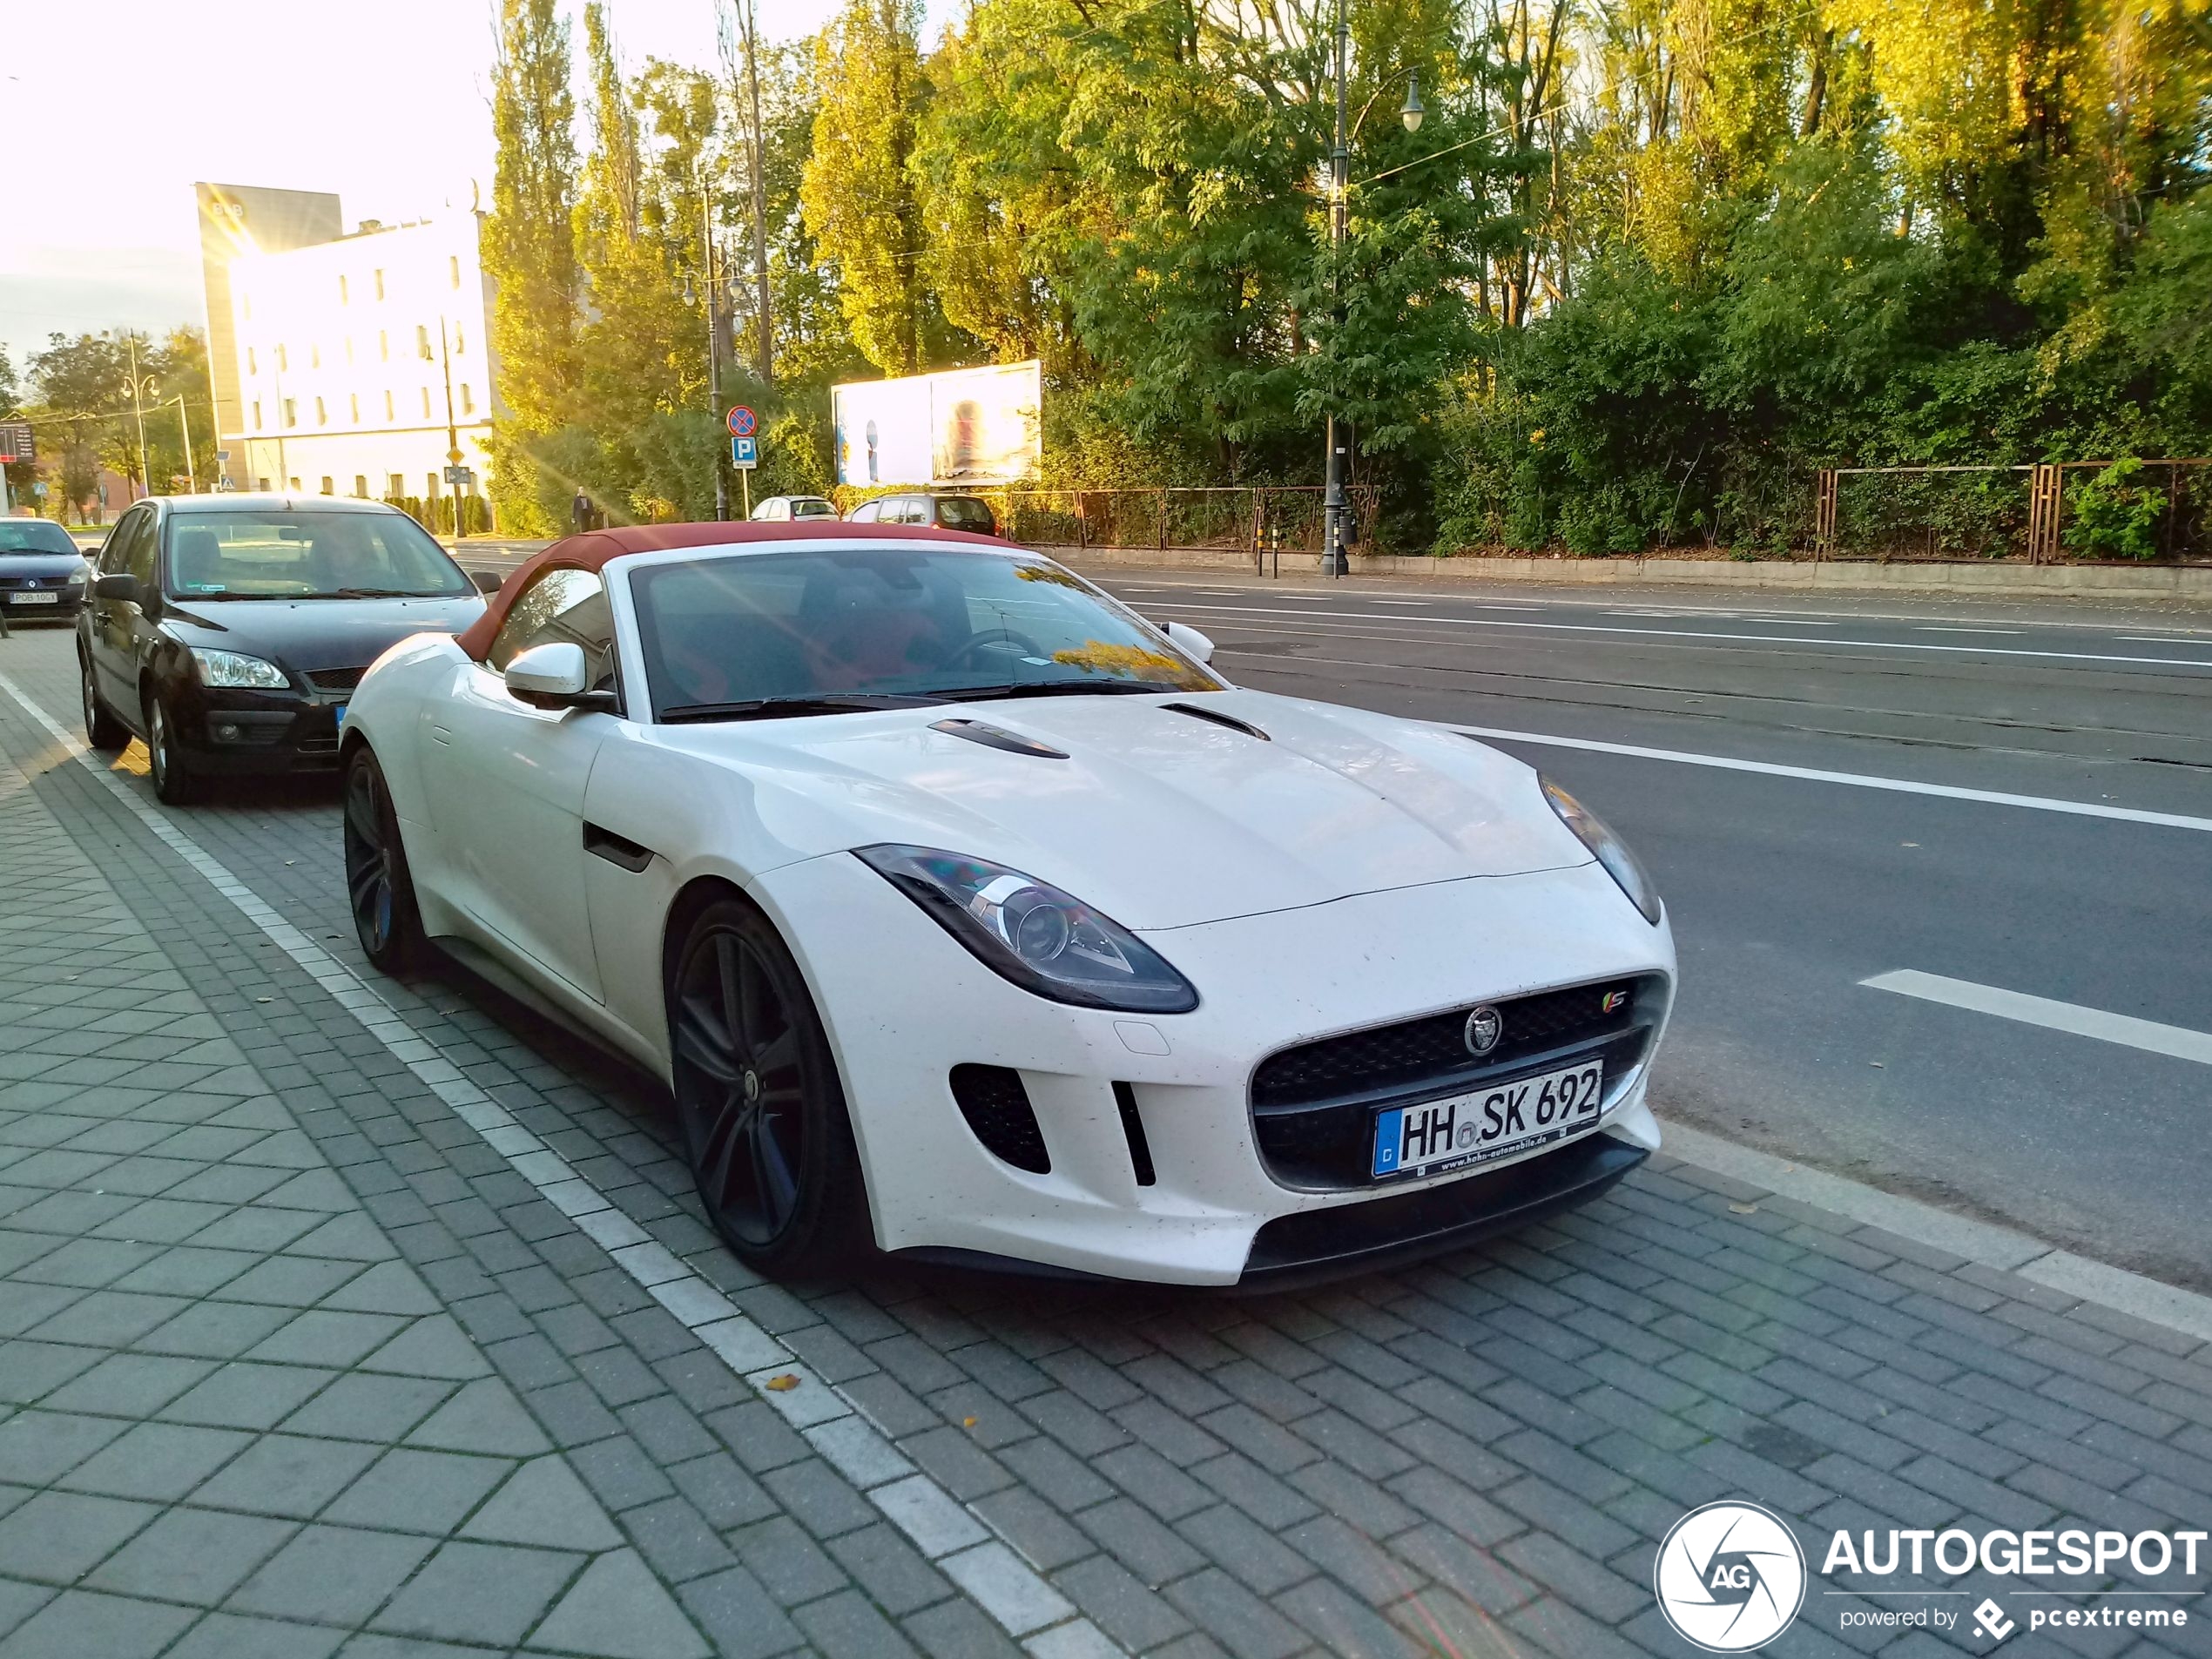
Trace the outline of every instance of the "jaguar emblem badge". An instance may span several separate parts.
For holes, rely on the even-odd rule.
[[[1502,1035],[1503,1026],[1502,1016],[1494,1007],[1485,1005],[1475,1008],[1467,1015],[1463,1034],[1465,1045],[1470,1053],[1478,1056],[1487,1055],[1495,1048]]]

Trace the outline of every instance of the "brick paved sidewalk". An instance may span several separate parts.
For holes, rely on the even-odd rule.
[[[1831,1527],[2205,1527],[2212,1515],[2212,1352],[2204,1343],[1664,1159],[1588,1210],[1493,1247],[1306,1294],[1240,1299],[1136,1291],[1088,1294],[884,1271],[830,1288],[760,1283],[716,1245],[695,1208],[656,1091],[456,970],[401,987],[364,968],[345,920],[332,790],[289,786],[155,819],[188,835],[200,868],[148,828],[133,749],[118,791],[70,755],[0,687],[0,1655],[545,1653],[1177,1654],[1685,1655],[1649,1588],[1658,1539],[1695,1504],[1750,1498],[1791,1520],[1817,1567]],[[1840,1611],[1874,1607],[1817,1576],[1806,1612],[1773,1653],[1986,1651],[1979,1636],[1838,1628]],[[0,651],[0,672],[69,725],[75,700],[67,634],[25,630]],[[2212,1597],[2187,1629],[2023,1635],[2084,1654],[2212,1654]],[[788,1350],[799,1388],[764,1393],[744,1373]],[[742,1313],[683,1313],[678,1282]],[[260,922],[208,880],[217,865],[243,883]],[[1960,1608],[2020,1584],[1971,1576]]]

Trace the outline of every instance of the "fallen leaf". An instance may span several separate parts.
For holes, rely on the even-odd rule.
[[[962,1427],[974,1427],[979,1420],[974,1416],[967,1416],[962,1420]]]
[[[1757,1213],[1758,1204],[1731,1202],[1728,1208],[1734,1213],[1746,1215]]]
[[[273,999],[268,996],[257,996],[255,1000],[257,1003],[265,1004],[273,1002]]]
[[[797,1387],[802,1379],[794,1373],[784,1373],[770,1379],[765,1386],[767,1389],[776,1392],[786,1392]]]

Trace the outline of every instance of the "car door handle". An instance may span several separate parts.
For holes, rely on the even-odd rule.
[[[631,873],[643,873],[656,855],[653,850],[587,820],[583,825],[583,843],[587,851]]]

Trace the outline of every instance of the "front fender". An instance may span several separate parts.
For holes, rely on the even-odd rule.
[[[415,636],[388,649],[370,667],[347,702],[341,735],[341,753],[349,753],[355,743],[365,741],[374,750],[401,822],[436,831],[435,806],[426,788],[418,745],[423,742],[421,712],[448,697],[455,673],[469,660],[451,636],[438,633]]]

